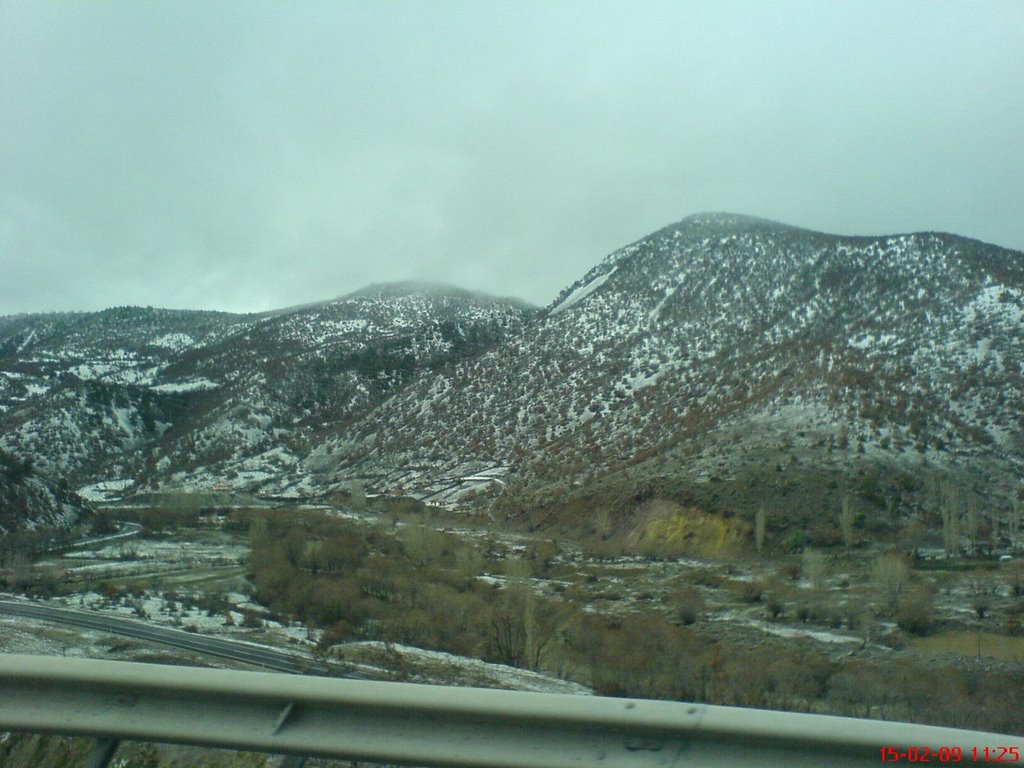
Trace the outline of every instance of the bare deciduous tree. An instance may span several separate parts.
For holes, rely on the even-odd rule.
[[[755,518],[755,524],[754,528],[755,536],[755,548],[758,553],[762,552],[765,537],[766,527],[767,511],[763,504],[757,511]]]
[[[960,494],[957,488],[950,483],[946,483],[941,486],[939,503],[942,517],[943,539],[945,552],[948,558],[958,553],[960,549],[960,525],[961,503]]]
[[[885,604],[886,609],[894,614],[898,608],[900,599],[906,590],[910,580],[910,569],[904,556],[898,553],[892,552],[881,555],[877,560],[874,567],[875,583]]]
[[[840,526],[843,537],[845,549],[849,550],[853,543],[854,535],[854,527],[856,512],[856,501],[852,494],[844,494],[842,502],[842,509],[840,515]]]
[[[1005,573],[1005,579],[1010,591],[1011,596],[1018,598],[1024,598],[1024,563],[1018,561],[1010,564]]]
[[[1024,512],[1024,504],[1020,498],[1012,500],[1009,516],[1009,533],[1011,549],[1015,551],[1020,547],[1020,536],[1022,512]]]
[[[810,581],[813,587],[817,590],[822,589],[825,585],[825,580],[827,573],[827,566],[824,555],[820,551],[809,548],[804,551],[802,558],[802,570],[804,577]]]
[[[972,496],[967,500],[966,509],[966,534],[969,554],[973,555],[977,553],[978,545],[978,535],[980,524],[980,507],[978,499]]]
[[[976,576],[969,582],[968,589],[970,596],[970,601],[971,607],[975,612],[978,619],[984,619],[991,607],[993,597],[996,592],[996,585],[989,580],[981,576]]]
[[[491,654],[503,663],[535,670],[540,668],[567,619],[568,613],[564,605],[537,596],[528,581],[532,575],[531,564],[523,560],[509,560],[505,569],[510,582],[492,606],[489,617]]]
[[[357,510],[362,509],[366,506],[366,496],[364,486],[361,481],[355,480],[349,485],[349,503],[352,508]]]

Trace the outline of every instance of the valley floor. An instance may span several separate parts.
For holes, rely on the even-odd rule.
[[[690,557],[652,558],[505,530],[488,520],[433,509],[376,502],[357,508],[219,510],[217,514],[166,515],[156,510],[120,511],[140,528],[136,535],[101,540],[38,557],[17,585],[8,569],[9,599],[36,603],[283,651],[313,672],[383,679],[569,693],[659,697],[929,723],[1024,734],[1024,640],[1018,627],[1024,580],[1019,563],[915,561],[877,549],[721,560]],[[0,651],[246,668],[252,664],[112,632],[7,615],[0,611]]]

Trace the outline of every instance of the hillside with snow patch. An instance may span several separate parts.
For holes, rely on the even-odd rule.
[[[258,315],[186,312],[130,307],[95,313],[0,317],[0,449],[31,459],[42,472],[76,488],[109,481],[123,484],[125,492],[170,488],[205,489],[219,483],[241,492],[291,492],[301,483],[298,460],[319,433],[342,428],[409,383],[421,370],[436,369],[477,353],[519,331],[532,310],[521,303],[438,286],[403,284],[366,290],[334,301]]]
[[[915,516],[934,514],[934,488],[951,480],[969,497],[1011,502],[1024,468],[1024,254],[941,232],[867,237],[834,236],[728,213],[691,216],[608,255],[541,312],[518,302],[420,282],[374,286],[332,301],[256,315],[122,308],[95,313],[0,317],[0,447],[69,488],[116,487],[126,494],[152,490],[225,488],[277,498],[318,498],[360,483],[371,493],[409,494],[432,502],[507,511],[558,506],[576,499],[641,499],[661,495],[740,517],[763,505],[810,525],[834,515],[842,497],[856,496],[865,521],[883,531]]]
[[[695,215],[613,253],[560,295],[526,334],[434,376],[425,376],[369,414],[341,438],[327,439],[306,462],[321,484],[344,484],[349,476],[444,501],[464,497],[529,505],[554,503],[593,488],[633,494],[669,492],[727,512],[746,514],[765,500],[783,512],[795,504],[837,511],[841,497],[853,491],[873,518],[922,509],[933,478],[954,477],[969,483],[970,493],[1012,495],[1024,464],[1024,255],[952,235],[925,233],[873,238],[826,235],[744,216]],[[458,482],[484,469],[502,482]],[[805,499],[800,488],[815,488]]]

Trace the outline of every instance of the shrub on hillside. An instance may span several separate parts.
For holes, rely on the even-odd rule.
[[[756,603],[761,601],[764,593],[764,587],[762,582],[753,580],[742,582],[739,591],[739,596],[742,601],[749,603]]]
[[[695,699],[699,690],[699,665],[696,659],[696,644],[689,632],[655,616],[636,614],[615,618],[589,614],[580,619],[570,633],[571,645],[588,662],[593,687],[597,693],[604,695],[668,699]]]
[[[905,631],[918,636],[925,635],[930,629],[934,612],[934,599],[933,592],[928,585],[919,585],[911,590],[900,600],[896,616],[897,625]]]
[[[672,603],[676,614],[684,626],[692,625],[702,616],[705,605],[702,593],[697,588],[681,588],[672,595]]]

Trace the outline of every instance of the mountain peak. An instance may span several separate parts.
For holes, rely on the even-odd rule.
[[[402,281],[374,283],[339,298],[343,300],[369,297],[394,298],[414,296],[460,298],[487,304],[501,302],[510,303],[524,307],[530,306],[526,301],[513,297],[499,297],[491,294],[465,289],[448,283],[429,281],[406,280]]]
[[[741,226],[766,225],[774,227],[781,227],[788,226],[778,222],[760,217],[721,211],[707,211],[689,215],[673,226],[689,223],[699,225],[724,226]]]
[[[652,233],[640,241],[643,242],[669,235],[676,237],[703,237],[721,235],[730,235],[750,233],[802,233],[820,235],[825,233],[806,229],[769,219],[736,213],[711,211],[695,213]]]

